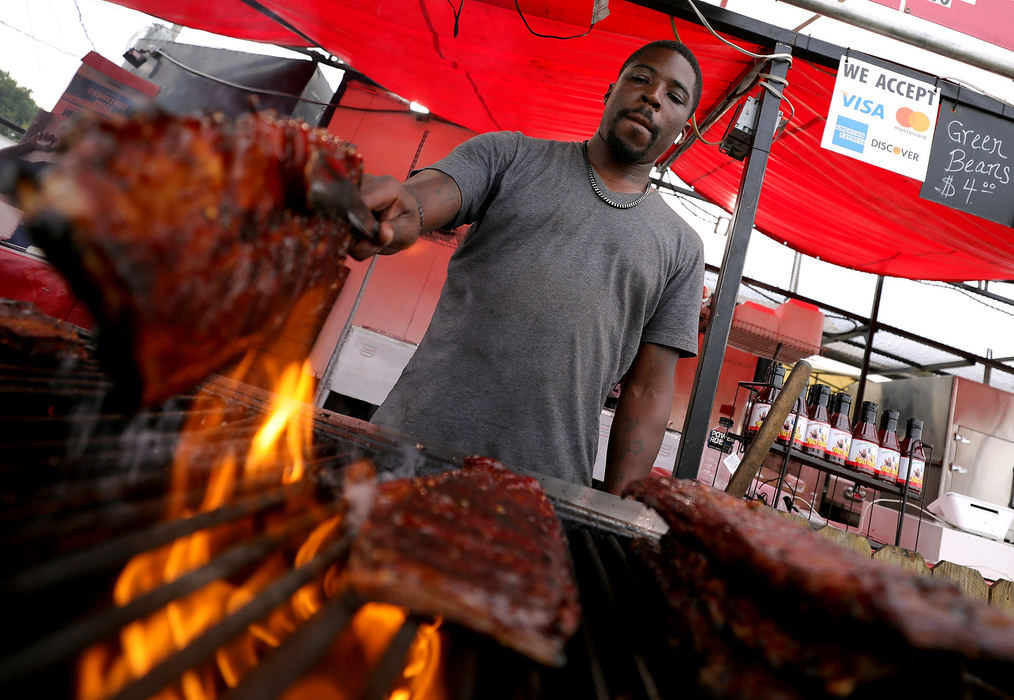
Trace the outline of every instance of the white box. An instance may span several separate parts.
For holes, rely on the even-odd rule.
[[[1014,545],[989,539],[957,530],[933,521],[932,516],[924,515],[921,524],[917,515],[908,514],[904,518],[899,546],[919,553],[931,564],[946,560],[956,564],[976,569],[986,578],[992,580],[1003,579],[1014,580]],[[864,504],[863,515],[859,527],[853,530],[871,539],[886,544],[895,544],[899,512],[883,506]]]
[[[331,385],[332,391],[376,405],[381,405],[398,379],[415,350],[416,345],[364,327],[352,326],[339,354],[332,376]]]
[[[949,523],[960,529],[997,540],[1003,540],[1014,520],[1014,510],[962,494],[952,492],[948,492],[928,505],[927,509]]]

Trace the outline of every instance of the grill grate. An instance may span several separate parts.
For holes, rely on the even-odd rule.
[[[293,550],[315,527],[341,510],[336,495],[346,466],[368,457],[380,471],[400,476],[435,473],[457,465],[457,456],[423,450],[403,436],[321,410],[314,414],[314,447],[305,480],[282,486],[283,464],[274,465],[221,508],[166,520],[166,513],[196,508],[205,493],[203,482],[221,451],[247,443],[266,412],[270,393],[219,377],[203,387],[219,403],[211,410],[195,396],[180,396],[155,409],[130,417],[103,408],[110,383],[90,363],[73,371],[0,365],[0,399],[4,405],[0,466],[4,507],[0,512],[0,555],[11,565],[0,579],[0,598],[9,605],[10,632],[0,644],[0,687],[12,695],[73,696],[76,657],[93,645],[116,638],[123,628],[212,583],[244,576],[269,557]],[[626,562],[627,538],[581,518],[568,518],[566,503],[559,513],[567,531],[584,609],[582,626],[567,648],[569,663],[562,669],[546,669],[482,636],[451,624],[442,625],[444,684],[449,698],[670,697],[674,683],[649,671],[663,640],[650,622],[659,616],[644,610],[644,583]],[[285,571],[251,599],[115,694],[116,699],[146,698],[177,682],[184,672],[212,663],[216,653],[346,556],[349,540],[347,535],[327,544],[308,562]],[[257,663],[225,696],[244,699],[277,697],[321,660],[364,602],[342,593],[330,600]],[[255,523],[248,536],[219,552],[208,562],[121,605],[112,604],[110,588],[130,558],[192,534],[247,520]],[[408,617],[364,682],[359,697],[384,699],[401,677],[407,652],[423,620]],[[212,445],[190,461],[193,487],[176,494],[169,489],[171,466],[183,425],[200,421]]]

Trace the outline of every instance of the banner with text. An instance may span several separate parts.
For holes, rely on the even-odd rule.
[[[116,116],[124,116],[148,104],[160,90],[159,86],[116,65],[92,50],[81,59],[82,64],[52,111],[53,115],[45,129],[61,137],[76,118],[85,115],[107,119]]]
[[[840,61],[834,90],[821,143],[822,147],[918,180],[924,180],[934,132],[939,100],[939,89],[932,84],[844,55]]]
[[[921,18],[976,38],[992,43],[1009,50],[1014,50],[1014,1],[1010,0],[872,0],[873,2],[901,11],[908,15]]]

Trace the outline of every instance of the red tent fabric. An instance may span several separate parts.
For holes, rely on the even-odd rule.
[[[668,16],[619,0],[609,3],[610,15],[582,37],[566,40],[539,38],[526,28],[512,0],[470,0],[462,4],[456,37],[453,0],[259,0],[260,5],[288,25],[291,30],[240,0],[156,2],[149,0],[113,0],[119,4],[189,26],[246,39],[304,46],[311,40],[401,96],[425,104],[431,111],[476,131],[519,130],[536,137],[582,140],[594,133],[601,111],[603,95],[623,58],[644,41],[673,37]],[[936,280],[1014,279],[1014,230],[919,198],[919,182],[819,148],[834,81],[833,71],[797,59],[789,73],[790,86],[784,91],[796,110],[792,120],[773,146],[755,225],[761,232],[802,252],[842,266],[884,275]],[[698,116],[706,115],[753,60],[726,47],[699,25],[677,21],[680,37],[696,52],[706,79]],[[720,153],[717,148],[697,143],[674,164],[674,171],[707,198],[729,210],[733,209],[743,164]],[[588,31],[592,3],[587,0],[520,0],[520,6],[533,32],[570,37]],[[723,133],[731,112],[705,136],[713,142]]]

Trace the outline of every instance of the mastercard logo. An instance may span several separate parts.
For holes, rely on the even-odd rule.
[[[918,132],[924,132],[930,127],[930,120],[928,116],[922,112],[914,111],[906,106],[898,110],[896,114],[896,119],[899,124],[904,127],[910,128]]]

